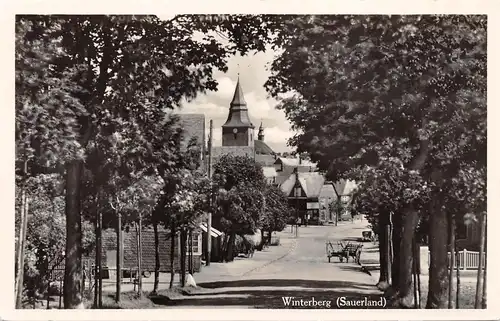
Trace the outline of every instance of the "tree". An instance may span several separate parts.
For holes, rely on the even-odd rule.
[[[302,16],[291,18],[284,23],[276,45],[282,47],[283,53],[272,64],[272,75],[265,86],[275,98],[292,90],[296,96],[283,100],[280,106],[299,133],[289,141],[299,152],[306,151],[331,180],[348,177],[351,170],[365,166],[378,167],[381,159],[395,158],[399,164],[404,183],[410,177],[419,186],[415,191],[409,190],[408,196],[393,217],[395,238],[404,227],[399,248],[399,259],[393,258],[399,266],[399,276],[393,276],[394,305],[411,305],[411,242],[421,214],[418,209],[420,191],[430,188],[440,190],[443,177],[456,177],[455,163],[472,164],[479,168],[485,167],[485,133],[483,125],[485,115],[486,69],[486,18],[482,16]],[[446,215],[440,202],[433,205],[430,215],[431,262],[428,307],[446,307],[446,288],[442,287],[446,269],[446,234],[447,226]],[[461,153],[450,152],[450,145],[462,140],[466,147]],[[481,150],[479,157],[469,154],[470,148]]]
[[[267,231],[269,239],[268,241],[270,244],[272,233],[275,231],[282,231],[286,226],[292,212],[291,208],[289,206],[288,200],[286,196],[277,186],[271,185],[266,185],[262,194],[264,198],[264,203],[262,215],[261,215],[259,224],[262,231]],[[264,243],[265,239],[262,239],[262,243]]]
[[[37,128],[30,118],[40,112],[30,109],[23,118],[17,121],[16,143],[27,151],[34,150],[44,144],[51,147],[42,150],[54,151],[53,157],[62,167],[66,173],[66,215],[67,219],[66,268],[64,298],[65,308],[82,307],[81,288],[81,196],[83,161],[97,135],[110,136],[119,128],[127,127],[134,141],[148,147],[148,126],[159,123],[165,117],[165,110],[179,104],[182,98],[192,99],[199,91],[216,90],[217,83],[212,76],[213,69],[226,70],[226,60],[229,53],[263,49],[262,39],[267,39],[267,29],[260,27],[263,21],[259,17],[247,16],[223,17],[220,22],[212,16],[178,16],[168,21],[162,21],[154,16],[18,16],[18,25],[31,25],[34,32],[29,35],[18,28],[18,39],[24,39],[28,49],[18,46],[16,59],[18,70],[42,76],[34,77],[43,86],[30,87],[33,82],[20,72],[16,74],[16,83],[26,87],[16,95],[16,111],[32,102],[34,106],[44,112],[50,110],[55,111],[59,117],[47,117],[47,127],[62,129],[58,131]],[[204,32],[211,30],[225,31],[233,42],[224,46],[208,33],[202,40],[195,40],[192,36],[196,30]],[[37,58],[40,63],[29,60],[41,45],[30,40],[33,34],[40,39],[51,64]],[[44,139],[41,144],[31,139],[33,135]],[[31,90],[39,95],[30,101]],[[59,138],[51,137],[50,133],[57,134]],[[27,65],[33,65],[35,69],[29,69]],[[64,140],[64,144],[59,144],[59,139]],[[247,42],[249,34],[254,36]],[[50,109],[51,104],[59,107]],[[27,136],[22,133],[35,133]],[[23,130],[23,121],[27,128]]]
[[[235,156],[227,154],[222,156],[214,166],[214,174],[213,185],[219,189],[217,197],[217,209],[216,214],[213,219],[213,225],[225,232],[226,236],[223,243],[223,251],[225,254],[225,261],[233,261],[233,248],[236,235],[243,234],[254,233],[259,223],[263,200],[261,192],[265,185],[265,180],[261,166],[252,159],[244,156]]]

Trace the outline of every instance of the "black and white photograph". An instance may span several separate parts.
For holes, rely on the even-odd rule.
[[[15,252],[7,271],[15,276],[13,308],[25,310],[96,309],[253,309],[303,310],[486,309],[496,300],[488,300],[487,191],[487,28],[490,16],[479,14],[23,14],[15,15]]]

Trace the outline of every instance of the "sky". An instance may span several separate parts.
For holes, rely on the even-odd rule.
[[[200,95],[193,101],[183,103],[179,113],[203,113],[206,118],[206,134],[208,138],[209,120],[213,119],[213,146],[221,146],[222,136],[222,126],[227,119],[230,105],[234,92],[239,73],[240,82],[248,108],[250,118],[254,126],[256,136],[261,122],[264,127],[265,142],[276,152],[288,152],[292,150],[287,145],[287,139],[295,135],[291,130],[291,125],[287,120],[283,111],[276,109],[277,101],[269,97],[263,86],[270,74],[268,70],[275,54],[271,49],[267,51],[243,56],[237,55],[228,59],[228,71],[224,73],[216,70],[213,77],[219,82],[218,91]]]

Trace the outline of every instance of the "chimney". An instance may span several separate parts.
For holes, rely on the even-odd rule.
[[[300,166],[302,163],[301,157],[299,153],[298,156],[298,162]]]

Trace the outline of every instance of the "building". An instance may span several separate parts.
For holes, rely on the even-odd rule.
[[[304,172],[294,171],[280,186],[281,190],[287,195],[290,206],[296,210],[296,217],[300,218],[303,222],[307,220],[309,224],[322,224],[320,217],[320,194],[324,184],[325,180],[324,176],[318,172]]]
[[[121,264],[122,270],[125,275],[138,270],[138,233],[133,227],[129,230],[122,231],[122,260]],[[106,229],[102,231],[102,266],[108,270],[110,278],[116,278],[117,261],[117,237],[115,229]],[[154,233],[152,228],[144,228],[141,232],[142,248],[142,257],[141,268],[144,274],[148,272],[152,274],[155,270],[155,260]],[[166,229],[159,227],[159,244],[160,272],[171,272],[170,264],[171,252],[171,240]],[[201,229],[193,231],[192,242],[186,241],[188,248],[186,258],[186,268],[189,268],[189,244],[192,243],[192,252],[193,256],[192,260],[193,268],[193,272],[199,272],[201,268],[202,242],[202,236]],[[180,235],[175,239],[174,260],[174,273],[180,272]]]
[[[274,164],[276,160],[276,153],[264,142],[264,127],[262,121],[259,127],[257,138],[255,140],[254,126],[248,114],[248,108],[239,79],[238,79],[233,97],[230,106],[228,116],[226,121],[222,126],[222,146],[216,146],[212,147],[212,158],[214,164],[222,155],[229,154],[239,156],[246,156],[252,158],[263,167],[264,175],[269,183],[276,184],[277,178],[277,174],[274,168]]]

